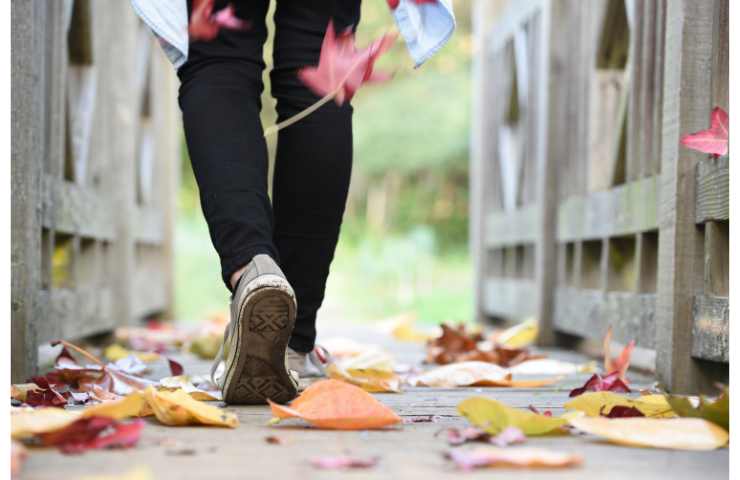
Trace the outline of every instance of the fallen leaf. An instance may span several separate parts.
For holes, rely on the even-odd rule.
[[[412,385],[443,388],[451,388],[469,386],[507,387],[522,388],[534,388],[549,385],[561,380],[561,378],[513,380],[510,371],[490,362],[471,361],[451,364],[436,368],[413,377],[408,380]]]
[[[605,391],[629,393],[632,391],[629,388],[619,377],[619,372],[615,371],[604,377],[598,374],[595,374],[581,387],[571,390],[568,397],[575,397],[583,394],[586,392],[594,392]]]
[[[131,355],[133,355],[141,361],[147,363],[155,361],[159,359],[160,355],[154,352],[136,351],[131,351],[118,344],[112,344],[104,349],[103,355],[111,362],[115,362]]]
[[[190,352],[202,359],[209,360],[215,359],[216,356],[223,340],[223,336],[219,334],[206,334],[193,339],[189,348]]]
[[[23,384],[15,384],[11,385],[11,398],[17,400],[21,402],[25,402],[27,395],[29,391],[38,391],[43,389],[34,383],[25,383]]]
[[[472,424],[493,435],[497,435],[508,427],[515,427],[521,430],[526,436],[533,436],[559,432],[567,423],[567,419],[537,414],[526,410],[514,409],[498,401],[483,397],[471,397],[461,402],[458,406],[458,411]]]
[[[609,414],[615,407],[630,408],[637,409],[643,415],[648,417],[663,418],[670,418],[676,416],[668,402],[663,395],[645,395],[633,398],[607,391],[590,392],[577,396],[563,405],[565,409],[583,411],[588,416],[596,417],[605,414]]]
[[[726,430],[708,421],[697,418],[672,418],[668,419],[648,418],[617,418],[613,419],[601,417],[581,417],[568,420],[571,425],[583,432],[591,434],[617,444],[639,447],[646,447],[685,450],[711,450],[722,447],[728,443],[729,435]]]
[[[509,368],[509,372],[513,375],[571,375],[576,373],[589,372],[594,367],[589,364],[584,364],[580,365],[555,359],[543,358],[537,358],[526,360]]]
[[[344,369],[336,364],[329,364],[326,369],[327,377],[346,382],[357,386],[368,392],[372,392],[376,393],[383,392],[389,392],[396,393],[401,392],[401,381],[399,376],[392,372],[372,369]]]
[[[44,407],[35,409],[19,409],[11,411],[11,437],[15,439],[22,439],[31,437],[37,434],[56,430],[65,426],[80,418],[81,412],[52,407]]]
[[[218,12],[213,12],[214,4],[214,0],[194,0],[192,8],[188,31],[191,40],[202,40],[209,41],[214,39],[218,34],[221,28],[234,29],[248,29],[249,23],[235,16],[234,6],[230,4]]]
[[[513,448],[479,447],[474,449],[454,449],[445,454],[446,458],[452,460],[459,469],[467,471],[484,467],[535,468],[562,468],[578,466],[583,462],[581,455],[534,448]]]
[[[41,433],[37,436],[42,446],[56,446],[64,453],[81,453],[87,450],[105,448],[129,448],[136,445],[139,439],[141,431],[144,425],[143,421],[138,419],[128,422],[120,422],[107,417],[86,417],[77,420],[56,431]]]
[[[188,393],[192,397],[197,400],[204,401],[218,401],[222,400],[222,395],[219,388],[209,383],[200,383],[207,388],[202,388],[194,384],[193,380],[197,380],[197,376],[192,378],[186,375],[180,375],[178,376],[166,377],[160,380],[158,388],[162,389],[171,390],[181,389]]]
[[[176,361],[171,358],[167,358],[169,366],[172,376],[178,376],[183,375],[184,371],[183,367],[180,363]]]
[[[489,443],[500,447],[504,447],[513,444],[522,443],[526,441],[526,437],[522,431],[515,427],[508,427],[504,429],[497,435],[492,435],[476,427],[468,427],[461,429],[452,427],[445,430],[448,444],[453,445],[460,445],[469,442],[478,442]]]
[[[401,418],[392,410],[381,403],[371,395],[360,388],[341,381],[329,379],[316,382],[303,391],[299,397],[292,401],[289,406],[282,406],[268,400],[276,422],[293,417],[300,418],[319,428],[349,430],[378,429],[401,422]]]
[[[629,367],[631,354],[635,347],[635,341],[631,340],[623,349],[619,356],[612,360],[610,351],[612,334],[612,327],[609,326],[603,341],[604,359],[604,371],[608,373],[617,372],[619,379],[626,383],[626,373]]]
[[[729,416],[730,412],[729,395],[729,390],[725,388],[720,396],[713,401],[703,397],[698,398],[695,405],[690,397],[671,395],[666,395],[665,399],[678,416],[683,417],[691,417],[702,418],[716,424],[729,431]]]
[[[142,392],[134,392],[118,400],[109,401],[88,407],[82,411],[82,417],[105,417],[117,420],[120,420],[132,417],[151,415],[152,412]]]
[[[362,458],[347,456],[325,456],[310,459],[310,463],[316,468],[328,470],[364,469],[374,467],[379,462],[379,457]]]
[[[196,400],[183,390],[177,390],[172,392],[164,391],[158,391],[153,387],[149,387],[143,393],[144,397],[158,420],[165,425],[173,425],[177,426],[199,424],[235,428],[239,423],[235,414],[214,406]]]
[[[415,324],[417,316],[413,313],[405,313],[400,315],[384,320],[379,323],[379,329],[384,333],[388,334],[397,341],[412,343],[423,343],[437,336],[435,328],[435,333],[417,328]]]
[[[538,335],[538,325],[536,319],[532,318],[524,321],[505,330],[497,334],[494,338],[494,342],[509,348],[523,348],[529,346],[534,343]]]
[[[603,408],[599,416],[610,418],[618,418],[641,417],[646,417],[640,410],[635,407],[630,407],[618,405],[611,408],[611,409],[607,414]]]
[[[354,34],[350,28],[337,35],[331,20],[327,27],[321,48],[318,66],[301,68],[298,72],[298,78],[311,90],[319,96],[331,95],[339,106],[350,100],[362,84],[390,80],[390,75],[374,71],[374,62],[391,47],[397,37],[396,33],[384,35],[370,44],[366,49],[356,50]]]
[[[488,342],[483,342],[483,336],[478,332],[467,332],[464,324],[454,328],[445,324],[441,324],[442,334],[427,342],[427,362],[443,365],[457,362],[480,361],[494,363],[503,367],[512,366],[533,358],[542,358],[542,355],[532,355],[526,349],[511,348],[493,344],[487,345]]]
[[[11,477],[15,477],[20,474],[23,466],[28,456],[27,449],[20,442],[13,440],[11,442],[10,459],[10,463]]]
[[[720,107],[716,107],[711,111],[710,122],[710,128],[690,134],[683,135],[680,140],[681,144],[690,149],[714,155],[715,157],[727,155],[728,151],[729,131],[729,116],[727,112]]]
[[[34,389],[30,389],[25,392],[25,403],[34,407],[61,407],[67,404],[67,399],[49,383],[47,379],[43,377],[34,377],[34,383],[38,388]]]

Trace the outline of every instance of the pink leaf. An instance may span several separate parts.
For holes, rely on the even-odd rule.
[[[310,462],[314,467],[321,469],[333,470],[356,469],[362,469],[374,467],[379,462],[379,457],[361,458],[346,456],[326,456],[311,459]]]
[[[221,28],[234,29],[243,30],[249,28],[249,23],[235,16],[235,11],[232,4],[213,14],[214,0],[194,0],[188,31],[191,40],[202,40],[209,41],[214,39],[218,34]]]
[[[588,391],[608,391],[626,393],[632,392],[629,388],[619,377],[619,371],[615,371],[603,377],[598,374],[595,374],[581,387],[574,389],[569,393],[569,397],[574,397],[582,394]]]
[[[683,135],[680,140],[681,144],[690,149],[718,156],[727,155],[728,151],[729,127],[729,116],[727,112],[720,107],[716,107],[711,111],[710,128],[689,134]]]
[[[39,439],[43,446],[56,446],[64,453],[81,453],[87,450],[112,447],[125,448],[134,446],[138,441],[144,422],[139,419],[129,422],[120,422],[107,417],[93,417],[79,419],[68,425],[58,430],[40,434]]]
[[[374,64],[377,59],[390,48],[396,38],[396,34],[387,34],[376,40],[363,50],[356,50],[354,42],[354,35],[350,29],[337,36],[330,20],[322,44],[318,67],[305,67],[299,70],[298,77],[308,88],[318,95],[324,96],[334,93],[335,102],[339,105],[350,100],[356,91],[365,83],[386,81],[390,78],[389,74],[374,71]]]

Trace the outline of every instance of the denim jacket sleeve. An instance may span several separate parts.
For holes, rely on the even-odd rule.
[[[398,6],[392,11],[400,32],[404,39],[410,55],[418,67],[436,53],[448,40],[454,31],[456,23],[451,0],[440,0],[419,4],[412,0],[400,0]],[[188,53],[188,24],[186,0],[130,0],[134,11],[154,33],[167,56],[176,68],[185,63]]]

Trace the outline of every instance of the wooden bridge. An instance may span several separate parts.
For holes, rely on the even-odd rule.
[[[727,157],[715,159],[679,146],[680,135],[708,128],[712,107],[728,108],[728,0],[596,0],[542,0],[476,1],[476,23],[475,92],[471,180],[471,230],[477,280],[478,316],[511,319],[534,316],[540,320],[542,345],[575,346],[602,337],[608,325],[613,325],[616,341],[635,339],[642,350],[642,367],[656,371],[660,381],[671,390],[684,391],[707,388],[716,380],[727,380],[729,344],[729,170]]]
[[[533,315],[540,320],[542,344],[578,347],[602,337],[607,325],[613,325],[617,342],[636,338],[645,368],[657,371],[658,378],[671,390],[696,390],[728,376],[729,159],[713,159],[678,146],[680,134],[707,128],[711,107],[728,108],[728,0],[479,0],[475,2],[476,57],[471,182],[471,226],[479,317],[516,320]],[[172,235],[179,143],[175,74],[152,37],[125,1],[100,3],[89,0],[29,0],[12,4],[12,377],[23,381],[36,367],[37,346],[50,339],[83,337],[110,331],[114,326],[169,312],[172,305]]]

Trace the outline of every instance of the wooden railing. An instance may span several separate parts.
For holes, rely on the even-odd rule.
[[[729,218],[727,158],[712,159],[679,146],[679,135],[708,127],[712,106],[727,108],[728,0],[659,0],[647,2],[631,0],[561,1],[498,1],[500,12],[492,28],[476,28],[479,48],[476,60],[476,109],[471,185],[473,194],[472,234],[478,269],[478,304],[481,315],[515,319],[534,314],[540,319],[542,344],[556,344],[559,332],[598,340],[611,324],[616,341],[636,340],[647,351],[662,382],[674,391],[706,387],[727,375]],[[533,170],[497,169],[506,151],[500,145],[510,141],[501,135],[521,94],[509,79],[519,57],[508,52],[526,43],[528,59],[545,57],[546,61],[514,70],[528,74],[528,79],[513,78],[527,86],[526,98],[540,98],[542,105],[526,111],[521,165],[538,165]],[[520,202],[502,202],[508,184],[520,180],[534,190]],[[521,276],[521,265],[535,265],[528,275]],[[535,179],[520,172],[535,171]]]
[[[54,338],[76,338],[112,330],[115,326],[168,311],[172,303],[172,230],[179,141],[176,126],[176,82],[173,70],[142,23],[136,17],[127,2],[61,1],[29,0],[12,4],[12,349],[12,376],[15,381],[24,380],[36,367],[37,346]]]

